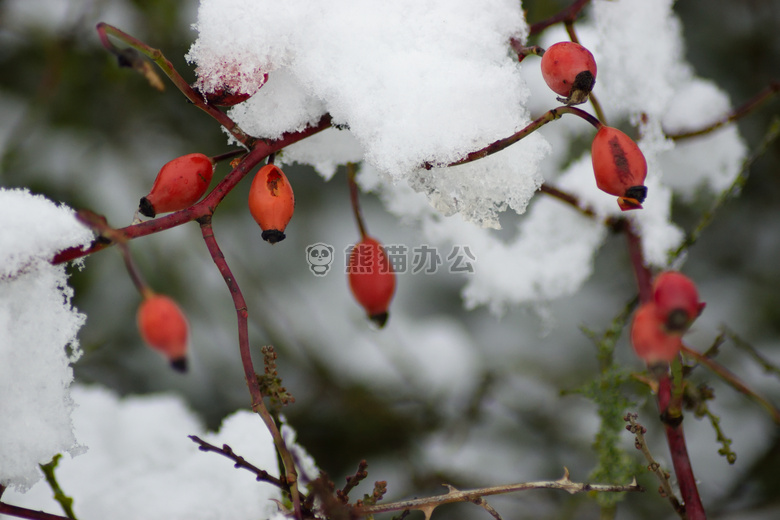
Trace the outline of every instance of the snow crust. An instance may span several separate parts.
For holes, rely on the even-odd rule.
[[[279,160],[313,165],[326,180],[345,162],[363,162],[363,185],[380,193],[388,207],[404,221],[416,221],[435,245],[470,242],[486,273],[469,278],[463,293],[467,306],[487,305],[499,313],[506,305],[555,299],[574,293],[590,275],[593,261],[605,234],[557,201],[539,201],[508,242],[473,227],[500,228],[500,214],[508,210],[522,215],[542,182],[564,185],[587,206],[596,198],[605,201],[598,216],[620,215],[614,201],[594,192],[588,154],[571,158],[567,143],[574,137],[588,139],[593,129],[581,121],[556,121],[502,152],[460,167],[441,167],[524,127],[537,112],[555,107],[556,101],[540,78],[537,57],[530,56],[520,65],[507,49],[510,36],[524,41],[528,31],[519,3],[502,0],[477,3],[465,1],[393,2],[339,0],[324,7],[301,1],[202,0],[198,15],[198,36],[187,57],[198,66],[200,86],[206,91],[228,86],[255,94],[246,102],[233,108],[229,114],[250,134],[270,138],[301,129],[329,112],[339,127],[290,147]],[[666,267],[668,252],[682,241],[682,231],[672,223],[671,204],[674,195],[690,200],[701,189],[716,193],[731,184],[745,155],[745,146],[734,127],[699,138],[674,142],[664,134],[710,124],[714,113],[726,113],[731,107],[725,94],[714,85],[696,77],[684,57],[682,29],[669,0],[596,0],[578,25],[579,40],[595,54],[599,70],[594,93],[601,99],[609,122],[635,136],[650,165],[647,184],[650,193],[644,210],[629,215],[642,233],[642,244],[650,266]],[[569,38],[561,27],[546,31],[543,46]],[[424,194],[428,208],[411,191]],[[445,217],[460,216],[445,224]]]
[[[248,411],[238,411],[225,419],[217,433],[208,433],[180,397],[162,394],[121,398],[104,388],[76,386],[71,392],[77,407],[73,415],[73,423],[80,442],[90,447],[86,453],[77,457],[61,459],[55,471],[59,484],[74,501],[74,511],[78,518],[90,519],[113,518],[120,519],[194,519],[271,518],[278,509],[274,501],[281,498],[278,489],[270,484],[256,481],[254,475],[245,470],[234,468],[233,463],[219,454],[203,452],[186,436],[195,435],[218,447],[227,444],[240,456],[274,476],[279,476],[276,454],[271,436],[259,416]],[[44,481],[25,494],[7,493],[3,499],[13,504],[56,511],[59,506],[51,499],[51,491]]]
[[[77,333],[87,318],[71,306],[72,290],[68,284],[64,265],[55,266],[48,263],[56,252],[68,247],[89,244],[93,234],[75,219],[73,211],[25,190],[0,188],[0,219],[4,224],[0,239],[0,484],[24,490],[40,479],[38,464],[48,462],[59,452],[77,452],[80,448],[72,432],[70,415],[73,408],[68,389],[73,377],[70,363],[80,356]]]

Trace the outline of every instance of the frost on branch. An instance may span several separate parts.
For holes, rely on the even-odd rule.
[[[3,223],[3,231],[0,235],[0,421],[0,484],[24,490],[40,479],[38,464],[49,462],[56,453],[67,451],[75,454],[79,448],[72,430],[71,415],[73,407],[68,388],[73,379],[70,363],[80,355],[77,333],[86,319],[71,306],[72,290],[68,285],[64,265],[54,266],[48,263],[55,253],[68,247],[89,244],[93,234],[76,221],[72,210],[24,190],[0,190],[0,219]]]
[[[507,49],[510,38],[524,38],[527,29],[519,2],[508,0],[481,2],[442,0],[427,2],[405,0],[396,2],[340,0],[335,2],[203,0],[199,9],[198,38],[187,57],[196,63],[204,87],[218,88],[225,76],[232,79],[236,61],[242,66],[237,88],[251,90],[255,86],[244,80],[257,68],[269,73],[269,81],[248,101],[229,112],[242,128],[257,136],[273,138],[285,131],[300,129],[328,111],[337,125],[345,125],[362,149],[361,157],[394,182],[404,180],[428,195],[434,205],[446,213],[461,212],[468,220],[493,227],[497,225],[496,214],[508,206],[521,213],[540,182],[536,166],[549,150],[541,136],[516,145],[525,160],[506,161],[487,170],[484,166],[465,168],[460,172],[430,172],[420,167],[424,164],[445,165],[522,128],[530,121],[525,105],[529,92],[519,74],[519,66]]]

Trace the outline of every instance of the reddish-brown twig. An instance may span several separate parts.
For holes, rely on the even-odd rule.
[[[708,357],[701,354],[683,344],[682,352],[710,370],[717,375],[733,388],[759,404],[766,409],[772,419],[776,424],[780,424],[780,410],[765,398],[759,395],[742,382],[738,377],[719,363]]]
[[[673,140],[680,140],[703,135],[710,133],[725,125],[735,121],[747,115],[764,103],[780,92],[780,81],[773,81],[765,88],[746,102],[722,118],[708,125],[696,130],[684,132],[665,132],[666,136]]]
[[[271,434],[282,461],[294,508],[296,518],[301,519],[301,499],[298,487],[297,472],[293,458],[276,423],[264,403],[262,392],[254,368],[250,350],[248,330],[248,309],[241,290],[227,263],[214,235],[211,223],[211,214],[203,216],[198,219],[201,229],[203,238],[214,262],[224,279],[233,300],[237,315],[240,354],[251,399],[252,410],[259,414]]]
[[[571,114],[576,115],[587,121],[597,129],[604,125],[594,116],[579,108],[570,106],[561,106],[550,110],[530,123],[525,127],[512,135],[494,142],[483,148],[470,153],[462,159],[445,165],[438,165],[427,163],[423,165],[427,170],[437,166],[455,166],[472,162],[501,151],[531,134],[546,124],[559,118],[566,114]]]
[[[254,139],[241,130],[235,122],[222,111],[208,104],[183,78],[159,49],[152,48],[143,42],[111,25],[101,22],[96,27],[103,45],[112,53],[117,54],[122,52],[112,44],[107,36],[110,35],[122,41],[147,57],[155,63],[187,98],[194,105],[208,114],[218,122],[240,142],[247,146],[252,146]]]
[[[234,467],[244,469],[254,474],[257,481],[264,481],[270,483],[283,490],[289,491],[289,487],[281,480],[273,476],[266,471],[255,466],[247,461],[243,457],[236,454],[229,445],[225,444],[221,448],[207,442],[195,435],[188,435],[189,438],[199,445],[199,450],[206,452],[212,452],[220,454],[234,462]]]
[[[0,502],[0,514],[3,514],[31,520],[71,520],[66,517],[16,506]]]

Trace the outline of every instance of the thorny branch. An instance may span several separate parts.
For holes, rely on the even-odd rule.
[[[449,493],[435,496],[355,508],[356,515],[366,516],[384,512],[411,510],[419,510],[423,512],[428,520],[436,507],[444,504],[458,502],[474,502],[486,496],[502,494],[533,489],[556,489],[566,491],[571,494],[586,492],[612,492],[645,491],[635,480],[629,485],[614,485],[577,483],[570,480],[568,469],[565,469],[564,475],[561,479],[553,481],[540,481],[497,486],[461,491],[449,486]]]
[[[677,498],[672,489],[669,479],[669,474],[661,468],[659,463],[653,457],[648,447],[644,437],[646,430],[642,425],[637,422],[637,414],[633,413],[628,413],[623,419],[631,424],[626,426],[626,429],[635,435],[635,445],[637,449],[641,450],[648,463],[648,470],[654,473],[658,478],[660,482],[660,487],[659,492],[664,496],[668,498],[672,506],[681,517],[685,515],[685,509]]]

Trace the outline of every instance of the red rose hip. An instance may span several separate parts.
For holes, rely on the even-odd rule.
[[[366,310],[367,316],[380,327],[384,326],[389,316],[388,309],[395,291],[396,280],[394,271],[384,250],[380,243],[371,237],[365,236],[352,250],[348,263],[348,279],[351,290],[356,300]]]
[[[705,303],[699,301],[698,291],[693,281],[681,273],[674,271],[661,272],[653,281],[653,298],[659,318],[663,323],[667,330],[671,332],[683,333],[700,314],[705,307]]]
[[[647,189],[644,184],[647,172],[647,164],[644,156],[634,141],[624,133],[614,127],[602,126],[596,134],[592,143],[592,162],[597,185],[599,189],[618,198],[618,204],[623,211],[642,208],[641,203],[646,199]]]
[[[188,336],[188,323],[185,316],[177,304],[167,296],[150,293],[146,295],[137,312],[137,322],[140,334],[143,340],[152,348],[163,354],[170,362],[172,367],[179,371],[186,371],[186,359]]]
[[[179,157],[165,164],[158,173],[150,193],[141,199],[139,209],[140,213],[148,217],[153,217],[157,214],[182,210],[192,205],[200,199],[207,190],[212,178],[214,170],[214,165],[210,158],[200,153],[194,153]]]
[[[631,342],[634,350],[638,357],[650,365],[661,363],[668,363],[674,360],[679,353],[682,346],[682,340],[680,335],[667,333],[663,323],[659,318],[655,303],[650,302],[640,305],[634,316],[631,328]]]
[[[295,202],[292,188],[287,178],[280,168],[271,163],[262,167],[255,176],[250,188],[248,203],[250,212],[263,231],[262,238],[273,245],[285,238],[284,230],[291,219],[294,211]]]
[[[580,104],[586,101],[595,84],[597,69],[593,55],[582,45],[572,42],[559,42],[548,48],[542,56],[541,65],[542,76],[549,87],[555,92],[564,97],[557,99],[565,104],[570,105]]]

